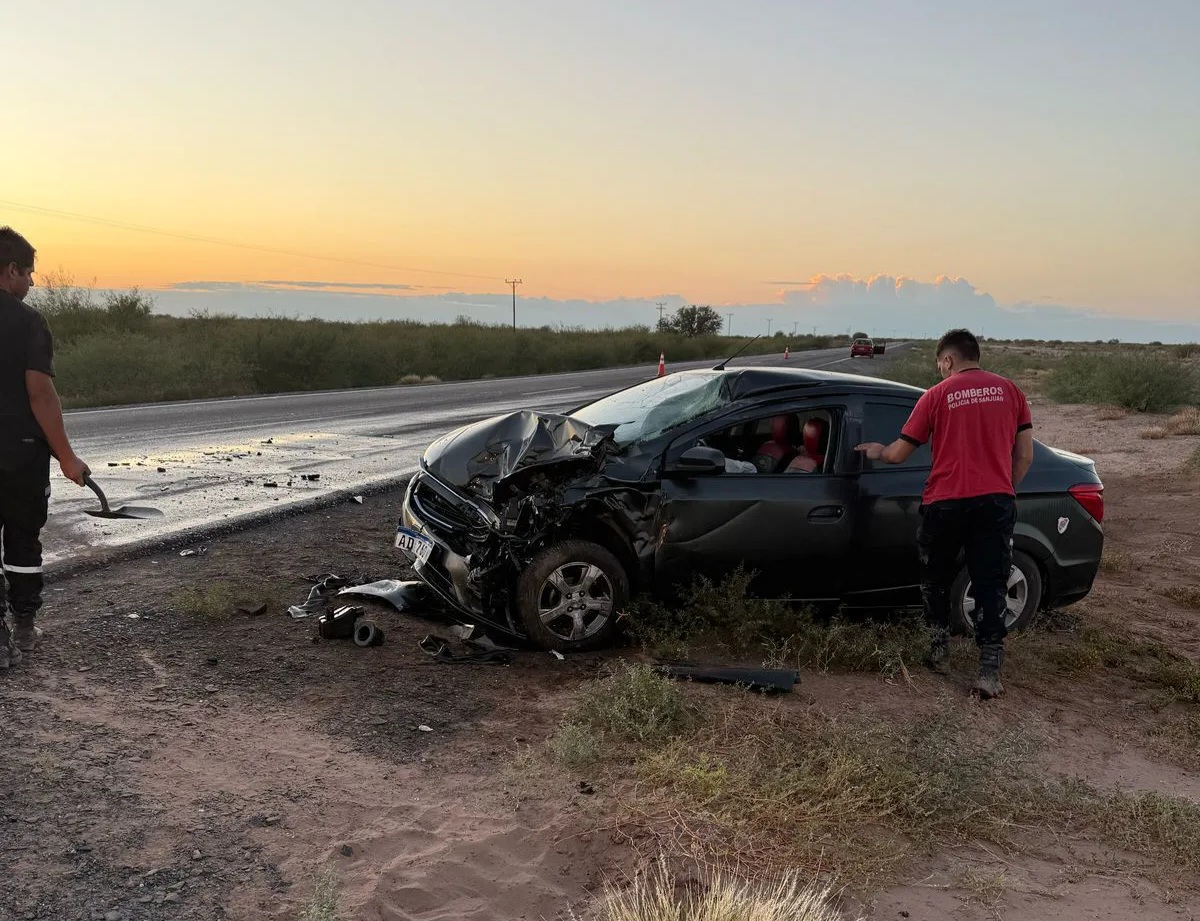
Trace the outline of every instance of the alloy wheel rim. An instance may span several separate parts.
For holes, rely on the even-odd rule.
[[[579,561],[561,564],[543,582],[538,595],[538,616],[545,629],[560,639],[571,642],[579,642],[594,636],[606,626],[613,616],[614,606],[614,592],[612,583],[607,574],[595,564]]]
[[[1015,565],[1011,568],[1007,585],[1006,602],[1006,626],[1011,627],[1021,615],[1028,601],[1029,591],[1029,585],[1028,580],[1020,568]],[[961,602],[963,612],[970,624],[976,624],[975,614],[977,606],[975,600],[971,595],[972,583],[968,581]]]

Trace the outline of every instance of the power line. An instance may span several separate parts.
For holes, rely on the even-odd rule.
[[[663,322],[663,316],[665,308],[668,302],[656,302],[659,312],[659,325],[661,326]]]
[[[19,211],[87,223],[129,231],[215,245],[307,259],[318,260],[395,271],[494,281],[493,276],[393,265],[243,243],[125,222],[0,199],[0,205]]]
[[[520,279],[506,279],[504,282],[512,287],[512,301],[513,323],[514,332],[517,328],[516,313],[516,286],[524,282]]]

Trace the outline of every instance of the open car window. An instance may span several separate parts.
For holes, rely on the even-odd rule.
[[[720,450],[726,457],[726,475],[785,475],[826,473],[832,469],[841,421],[835,408],[807,408],[802,410],[782,410],[726,426],[692,441],[689,446],[702,445]]]

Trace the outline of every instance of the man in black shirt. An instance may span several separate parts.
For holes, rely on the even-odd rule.
[[[40,631],[33,624],[42,603],[43,586],[40,531],[46,523],[50,490],[49,458],[57,458],[64,476],[82,487],[90,469],[73,451],[66,433],[60,401],[53,383],[53,349],[51,333],[42,314],[22,302],[33,284],[35,251],[25,238],[9,227],[0,227],[0,544],[2,548],[3,577],[0,581],[0,670],[6,669],[35,648]],[[4,613],[11,611],[13,622],[11,630]]]

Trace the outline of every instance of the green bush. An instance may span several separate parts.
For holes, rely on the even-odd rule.
[[[1051,372],[1048,382],[1049,396],[1058,402],[1115,405],[1139,412],[1162,413],[1192,402],[1196,399],[1199,387],[1195,371],[1180,362],[1150,352],[1113,354],[1077,353],[1066,356]]]
[[[95,298],[89,289],[59,285],[40,288],[36,304],[45,314],[55,337],[59,389],[66,407],[82,407],[128,402],[395,385],[398,380],[461,380],[643,365],[651,376],[660,353],[665,353],[669,371],[676,362],[729,356],[749,340],[719,336],[695,337],[653,333],[644,327],[599,331],[572,329],[519,329],[468,322],[425,324],[405,321],[348,323],[282,318],[243,318],[200,312],[185,318],[152,315],[153,302],[137,291]],[[819,347],[825,342],[817,336],[791,338],[793,349]],[[778,345],[761,341],[748,347],[747,355],[776,352]]]

